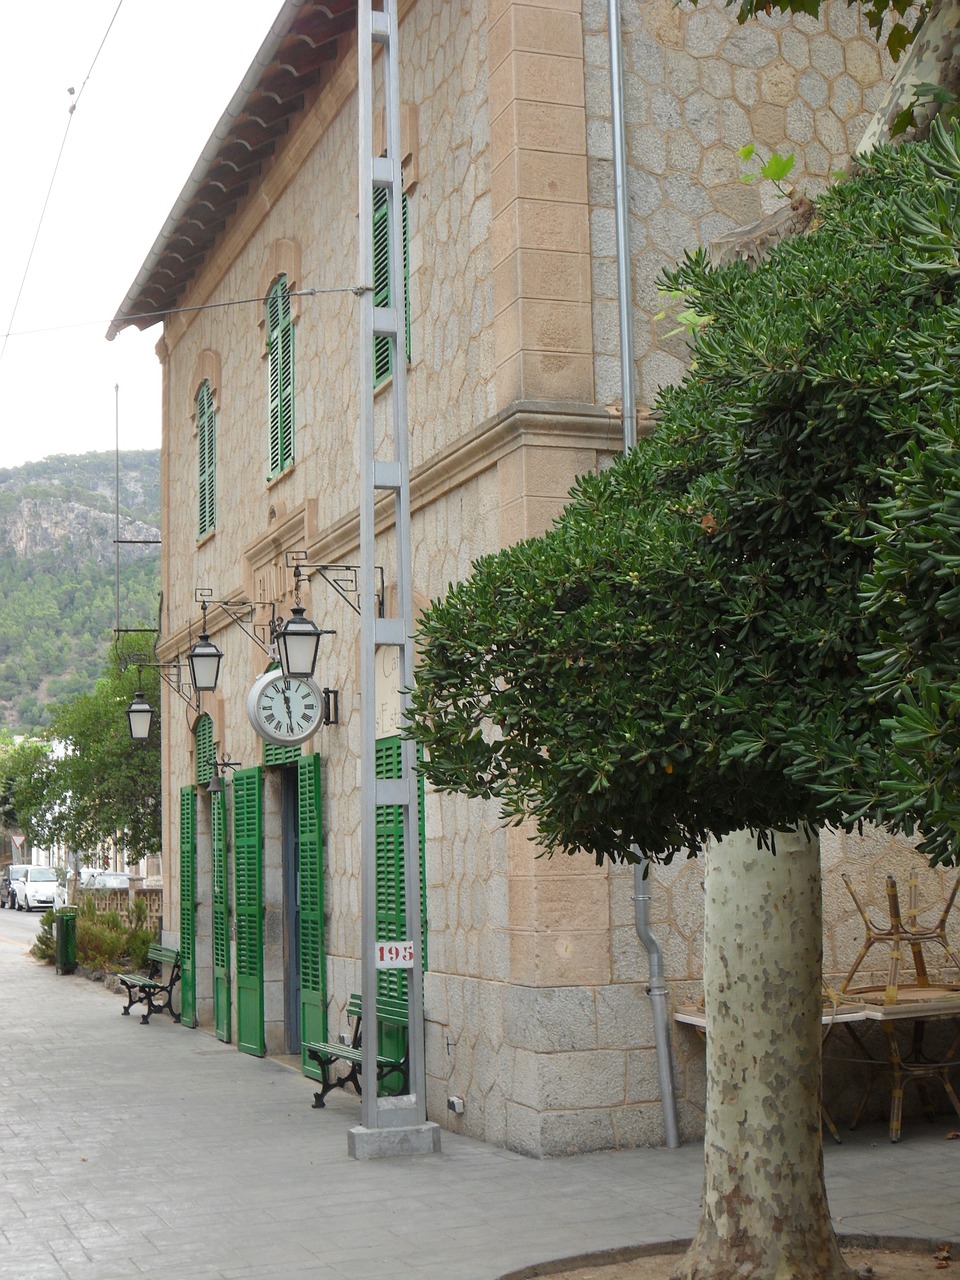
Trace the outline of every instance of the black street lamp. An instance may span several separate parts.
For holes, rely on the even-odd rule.
[[[306,617],[300,599],[300,582],[302,575],[299,565],[294,565],[294,606],[291,611],[291,617],[275,632],[274,637],[281,670],[286,677],[312,679],[315,671],[321,635],[336,633],[328,630],[322,630],[310,619]]]
[[[148,739],[152,726],[154,715],[154,710],[146,700],[142,690],[138,689],[126,712],[128,719],[130,736],[135,741],[144,741]]]
[[[203,599],[202,604],[203,619],[201,633],[187,655],[187,659],[191,675],[191,683],[196,691],[214,691],[217,685],[223,653],[210,639],[206,627],[207,602]]]

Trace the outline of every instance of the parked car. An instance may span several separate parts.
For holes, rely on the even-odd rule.
[[[86,880],[84,887],[94,889],[129,889],[129,876],[124,873],[98,871]]]
[[[49,909],[63,905],[65,901],[65,893],[60,884],[57,870],[52,867],[30,865],[22,868],[23,876],[15,882],[11,879],[11,889],[15,894],[15,905],[18,910],[25,910],[29,912],[36,908]]]
[[[5,869],[0,880],[0,907],[9,907],[13,909],[17,904],[15,885],[20,882],[24,873],[27,869],[27,864],[12,864]]]

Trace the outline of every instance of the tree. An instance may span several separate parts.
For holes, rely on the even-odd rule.
[[[73,851],[89,850],[103,844],[117,844],[131,863],[161,848],[161,803],[159,734],[146,743],[131,741],[125,711],[138,685],[154,707],[159,706],[159,680],[156,668],[127,665],[127,658],[113,650],[106,673],[92,692],[55,707],[47,741],[28,740],[11,749],[2,763],[16,816],[32,843],[48,847],[61,843]]]
[[[909,451],[924,448],[920,424],[937,418],[941,392],[922,375],[931,332],[947,354],[960,331],[954,277],[928,270],[921,246],[936,243],[935,212],[953,189],[940,172],[956,159],[958,139],[941,129],[934,144],[882,149],[863,162],[860,175],[822,198],[815,232],[781,244],[752,272],[742,262],[713,270],[699,251],[667,278],[707,322],[696,337],[687,378],[660,395],[657,432],[604,474],[581,478],[563,515],[546,535],[481,561],[423,617],[410,730],[428,750],[424,772],[439,788],[499,799],[507,819],[533,817],[550,852],[590,850],[598,862],[631,860],[631,846],[662,862],[720,836],[707,861],[711,902],[735,901],[741,912],[705,938],[725,983],[705,982],[708,1020],[707,1192],[699,1236],[676,1274],[685,1278],[850,1276],[833,1239],[823,1190],[818,1105],[820,982],[819,866],[814,831],[824,822],[850,827],[863,817],[905,830],[926,816],[891,800],[884,723],[897,709],[898,681],[879,682],[868,656],[881,650],[884,618],[865,607],[876,587],[875,537]],[[745,927],[770,922],[762,940],[765,974],[749,966],[760,944]],[[744,1083],[731,1090],[735,1062]],[[722,1035],[732,1058],[718,1057]]]
[[[933,7],[940,7],[938,0],[926,0],[916,5],[909,0],[847,0],[848,6],[861,10],[874,34],[885,43],[895,61],[914,40]],[[803,14],[816,18],[820,13],[824,0],[725,0],[726,7],[738,9],[738,21],[742,24],[761,13],[768,14],[774,10],[784,13]]]

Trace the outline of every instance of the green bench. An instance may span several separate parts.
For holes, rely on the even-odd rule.
[[[172,1009],[173,990],[181,977],[181,960],[179,951],[156,943],[150,943],[147,954],[148,972],[144,974],[132,973],[118,975],[119,984],[126,989],[128,1003],[121,1011],[123,1015],[128,1016],[134,1004],[145,1003],[147,1008],[141,1017],[141,1024],[148,1024],[151,1014],[166,1011],[170,1013],[176,1023],[180,1021],[180,1015]],[[163,980],[163,969],[169,965],[169,976]]]
[[[322,1089],[314,1095],[313,1108],[324,1108],[326,1094],[335,1088],[343,1088],[352,1083],[358,1094],[362,1093],[361,1083],[362,1063],[362,1008],[360,995],[352,994],[347,1005],[347,1015],[354,1025],[350,1043],[329,1042],[311,1043],[304,1042],[303,1048],[309,1058],[319,1066],[322,1078]],[[381,1027],[387,1025],[402,1029],[402,1034],[396,1037],[403,1045],[402,1054],[378,1053],[376,1062],[378,1084],[391,1076],[398,1076],[398,1094],[408,1090],[408,1012],[406,1000],[394,997],[380,996],[377,1000],[377,1017]],[[333,1070],[338,1061],[350,1064],[346,1075],[335,1076]]]

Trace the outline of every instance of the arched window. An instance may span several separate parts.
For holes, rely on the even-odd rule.
[[[216,415],[210,381],[205,378],[197,392],[195,403],[198,441],[198,538],[202,538],[216,528]]]
[[[294,328],[291,315],[290,296],[286,275],[281,275],[269,291],[266,301],[268,372],[269,384],[269,468],[268,479],[272,479],[294,462]]]

